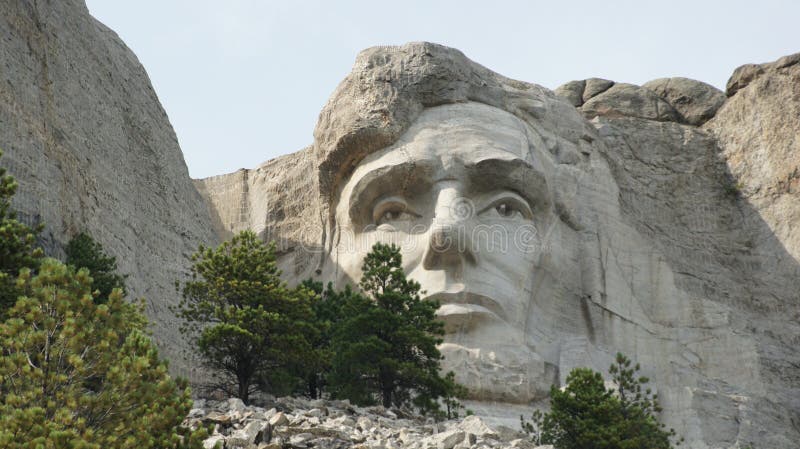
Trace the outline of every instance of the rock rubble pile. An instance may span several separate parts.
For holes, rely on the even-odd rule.
[[[387,409],[381,406],[361,407],[351,405],[348,401],[308,400],[287,397],[263,402],[261,406],[246,406],[241,400],[234,398],[223,401],[198,400],[183,424],[192,428],[207,426],[214,430],[204,442],[205,449],[217,447],[224,449],[327,449],[350,448],[375,449],[484,449],[505,448],[538,449],[527,436],[518,430],[503,426],[490,427],[480,417],[472,416],[438,422],[432,418],[422,416],[406,409]],[[539,449],[552,449],[552,446],[538,446]]]

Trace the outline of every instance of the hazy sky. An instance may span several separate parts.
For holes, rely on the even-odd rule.
[[[470,58],[503,75],[553,88],[567,81],[595,76],[638,85],[658,77],[683,76],[704,81],[723,89],[732,70],[743,63],[770,61],[800,51],[800,0],[723,1],[515,1],[378,1],[154,0],[86,0],[92,14],[117,32],[144,64],[177,133],[192,177],[205,177],[253,167],[273,157],[298,150],[312,142],[312,132],[321,107],[350,68],[358,51],[371,46],[426,40],[458,48]]]

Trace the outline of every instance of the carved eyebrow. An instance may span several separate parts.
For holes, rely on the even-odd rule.
[[[490,158],[481,159],[476,161],[471,161],[465,164],[465,167],[469,169],[478,168],[499,168],[501,169],[506,168],[508,169],[520,167],[534,170],[533,164],[519,157],[503,158],[490,157]]]
[[[437,164],[433,161],[427,160],[410,161],[379,167],[368,172],[359,179],[353,187],[349,199],[350,211],[352,216],[353,205],[365,205],[370,204],[379,196],[385,194],[389,190],[403,194],[410,188],[420,188],[420,183],[417,177],[425,173],[431,173]]]
[[[523,159],[514,157],[509,159],[499,158],[489,158],[465,163],[463,168],[468,177],[473,188],[479,190],[506,189],[516,192],[529,202],[535,213],[548,209],[551,203],[545,176],[541,171]],[[351,220],[356,220],[361,208],[370,207],[377,198],[390,192],[405,195],[409,190],[419,192],[434,181],[434,174],[441,170],[441,163],[437,160],[422,159],[413,161],[409,160],[396,164],[378,167],[364,174],[353,187],[349,199],[349,213]],[[487,177],[487,172],[496,175]]]
[[[528,201],[535,212],[549,208],[551,203],[547,181],[544,173],[529,162],[519,158],[504,159],[490,158],[469,163],[465,167],[472,185],[484,190],[495,188],[504,188],[516,192]],[[487,176],[487,173],[497,174],[494,176]]]

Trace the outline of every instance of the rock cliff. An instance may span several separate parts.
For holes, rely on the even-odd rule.
[[[538,86],[507,79],[474,63],[455,50],[423,42],[397,47],[377,47],[364,51],[321,113],[313,147],[267,162],[258,168],[196,181],[215,217],[220,238],[237,229],[253,228],[282,243],[284,272],[295,281],[311,276],[344,284],[359,277],[342,248],[342,224],[361,209],[340,210],[354,178],[397,151],[413,161],[419,133],[449,133],[462,126],[474,135],[476,127],[449,117],[472,114],[484,107],[442,106],[479,103],[510,112],[527,126],[533,166],[541,162],[549,196],[535,215],[555,218],[533,223],[548,233],[529,275],[509,281],[531,298],[520,344],[506,346],[477,341],[472,330],[459,329],[447,335],[444,351],[459,380],[472,389],[475,412],[512,426],[519,414],[518,404],[542,400],[540,380],[562,382],[571,368],[586,365],[605,372],[614,352],[621,351],[638,360],[656,385],[666,410],[666,422],[685,437],[690,448],[747,446],[793,449],[800,438],[800,281],[798,274],[797,184],[800,125],[800,65],[796,54],[768,64],[745,66],[734,73],[726,94],[705,83],[683,78],[663,78],[638,86],[594,78],[570,82],[552,92]],[[417,164],[400,176],[389,175],[393,162],[375,173],[413,204],[433,173]],[[462,284],[487,282],[488,272],[471,272],[457,261],[448,267],[417,266],[411,250],[407,270],[420,276],[425,289],[436,291],[435,272],[451,269],[468,278]],[[486,111],[500,142],[515,119]],[[487,170],[484,177],[502,182],[503,172]],[[473,140],[465,139],[462,146],[479,148]]]
[[[67,241],[80,230],[90,232],[118,261],[120,272],[130,275],[128,282],[132,297],[146,297],[148,316],[161,351],[172,360],[173,370],[186,375],[191,375],[181,353],[184,346],[168,306],[178,300],[173,283],[187,271],[187,258],[201,242],[216,242],[207,208],[191,181],[174,132],[142,65],[116,34],[90,16],[83,0],[12,0],[0,2],[0,147],[6,153],[0,161],[21,184],[13,204],[26,222],[45,222],[44,244],[49,255],[60,256]]]

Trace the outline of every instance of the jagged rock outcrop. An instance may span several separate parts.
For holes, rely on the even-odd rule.
[[[612,115],[636,117],[660,121],[673,121],[698,126],[711,119],[725,101],[725,94],[707,83],[680,77],[656,79],[646,83],[642,87],[596,78],[572,81],[557,88],[554,92],[574,106],[578,108],[589,118],[599,115],[608,116]]]
[[[687,124],[699,126],[712,118],[725,101],[726,97],[720,90],[706,83],[681,77],[655,79],[641,86],[651,90],[664,99],[678,111]]]
[[[50,255],[59,256],[65,243],[75,234],[85,230],[102,243],[107,252],[117,257],[120,272],[129,275],[128,284],[132,298],[147,298],[146,312],[162,354],[171,359],[174,371],[191,376],[181,354],[184,347],[174,319],[168,308],[178,297],[172,282],[186,274],[187,258],[201,242],[212,243],[216,241],[207,208],[190,179],[176,136],[141,64],[115,33],[91,17],[83,0],[36,1],[32,0],[8,0],[0,3],[0,146],[6,153],[0,161],[21,184],[13,204],[25,221],[46,223],[44,246]]]
[[[648,89],[630,84],[617,83],[602,92],[587,99],[581,106],[581,110],[589,119],[599,115],[608,116],[626,116],[658,121],[681,121],[680,116],[672,106],[655,93]]]
[[[800,133],[800,83],[794,57],[734,73],[727,97],[706,83],[680,78],[661,79],[639,86],[598,79],[569,82],[555,91],[504,78],[468,60],[456,50],[421,42],[397,47],[378,47],[364,51],[322,112],[311,149],[261,165],[258,183],[240,173],[197,181],[224,228],[251,227],[286,244],[283,265],[296,282],[310,275],[342,284],[356,281],[360,239],[375,227],[359,231],[353,225],[374,219],[378,227],[409,209],[408,226],[422,219],[418,233],[408,233],[414,247],[403,254],[407,271],[447,305],[446,364],[472,391],[476,413],[509,424],[516,421],[523,404],[542,400],[540,383],[563,382],[571,367],[588,366],[604,372],[617,350],[637,359],[656,386],[665,407],[664,420],[686,438],[688,448],[759,446],[790,449],[800,437],[800,318],[798,246],[794,224],[800,205],[796,200],[797,137]],[[459,215],[461,199],[469,206],[454,224],[481,220],[481,187],[460,188],[470,182],[469,157],[483,157],[483,177],[499,185],[513,185],[518,193],[533,188],[531,226],[539,231],[535,259],[515,259],[505,268],[514,276],[496,280],[490,269],[476,270],[487,256],[469,246],[460,254],[429,258],[422,242],[429,233],[434,244],[443,232],[431,224],[443,219],[442,210]],[[524,129],[532,173],[505,179],[508,172],[491,168],[482,141],[514,154],[517,129]],[[383,206],[370,213],[372,197],[359,190],[364,182],[406,206],[383,216]],[[455,141],[444,166],[466,164],[438,185],[436,169],[425,161]],[[258,213],[226,220],[232,202],[262,206]],[[281,204],[290,205],[302,221],[288,228],[275,218],[283,213]],[[520,305],[497,300],[510,284],[528,301]],[[285,163],[302,159],[302,178],[286,177]],[[504,328],[473,324],[491,316],[507,322]],[[453,207],[439,209],[443,192],[455,192]],[[296,200],[300,193],[303,199],[320,198],[307,209]],[[448,284],[448,273],[457,273],[462,285]],[[269,178],[292,179],[288,189]],[[451,303],[451,291],[461,288],[457,301]],[[530,263],[528,275],[513,274]],[[404,223],[392,222],[402,237]],[[515,223],[505,222],[501,229],[514,229]],[[483,293],[483,282],[495,289]],[[493,127],[480,125],[483,116]]]
[[[726,93],[728,97],[732,96],[765,73],[785,72],[782,69],[798,64],[800,61],[800,52],[794,54],[785,56],[771,63],[755,64],[746,64],[739,67],[735,70],[726,85]]]

